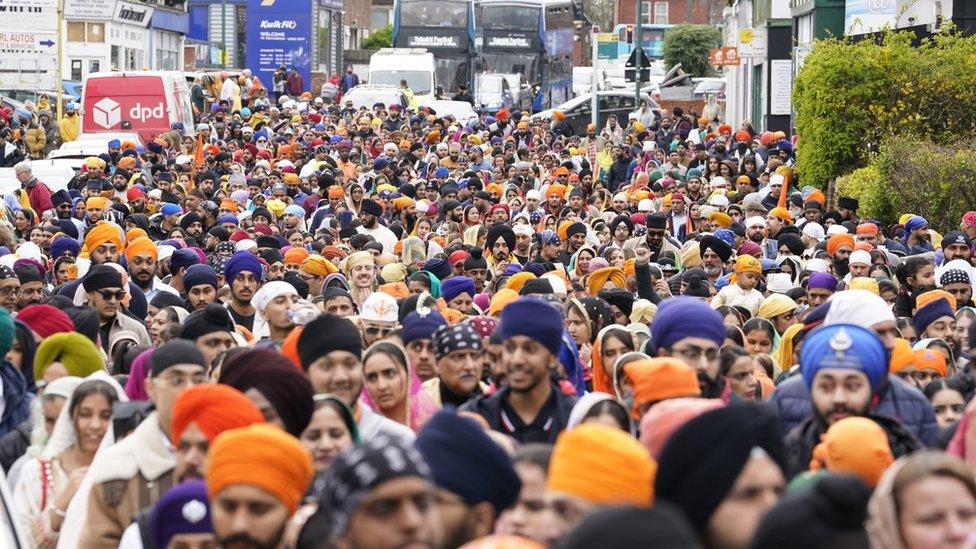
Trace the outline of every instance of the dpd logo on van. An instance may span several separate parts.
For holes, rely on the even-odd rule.
[[[163,118],[164,112],[163,102],[159,102],[155,107],[145,107],[140,103],[136,103],[129,111],[129,117],[140,122],[145,122],[150,119],[159,119]]]
[[[93,107],[92,116],[95,123],[107,129],[111,129],[121,121],[121,111],[119,103],[111,99],[106,97],[97,102]]]

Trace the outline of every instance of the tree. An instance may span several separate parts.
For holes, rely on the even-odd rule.
[[[665,65],[669,69],[679,63],[685,72],[695,77],[708,76],[715,73],[709,62],[709,49],[721,46],[722,38],[720,31],[715,28],[705,25],[680,24],[671,28],[665,36],[663,47],[663,53]]]
[[[613,27],[615,0],[585,0],[583,4],[585,13],[590,20],[594,25],[598,26],[601,32],[611,32]]]
[[[364,50],[377,50],[381,48],[387,48],[392,47],[392,26],[389,25],[372,33],[363,41],[362,46]]]

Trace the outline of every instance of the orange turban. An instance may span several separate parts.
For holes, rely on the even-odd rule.
[[[636,269],[636,258],[631,258],[624,261],[623,271],[626,277],[635,277],[636,275],[635,269]]]
[[[99,209],[104,210],[108,208],[111,202],[106,198],[101,196],[92,196],[86,199],[86,209]]]
[[[653,498],[653,484],[656,466],[645,448],[633,438],[619,429],[604,425],[584,424],[559,435],[552,452],[546,487],[546,491],[564,493],[598,505],[613,505],[624,504],[650,508]]]
[[[932,370],[938,372],[942,377],[946,377],[948,373],[946,363],[946,359],[945,355],[937,350],[929,349],[919,349],[914,351],[914,366],[917,371],[928,370]]]
[[[136,239],[140,237],[148,237],[146,231],[140,228],[134,228],[129,230],[125,234],[125,241],[130,243]]]
[[[220,206],[221,209],[231,210],[229,211],[237,212],[239,207],[238,203],[234,199],[226,198],[221,201]]]
[[[395,282],[381,285],[378,287],[378,291],[388,294],[398,300],[404,299],[410,296],[409,288],[402,282]]]
[[[289,334],[285,339],[282,344],[281,354],[290,360],[297,369],[303,371],[297,348],[298,340],[305,326],[297,325]]]
[[[334,185],[327,188],[328,193],[328,198],[344,198],[344,192],[343,187],[338,185]]]
[[[856,234],[861,235],[871,235],[869,234],[877,235],[879,231],[877,225],[870,223],[862,223],[856,226]]]
[[[957,310],[957,301],[955,296],[943,290],[937,289],[925,292],[919,295],[916,299],[916,310],[920,309],[925,306],[941,298],[946,299],[954,312]]]
[[[894,348],[891,353],[889,365],[889,373],[896,374],[913,365],[914,359],[914,352],[911,347],[911,343],[907,340],[902,338],[896,338]]]
[[[84,244],[85,250],[90,252],[107,243],[113,243],[118,247],[122,247],[122,238],[121,229],[113,223],[103,220],[99,220],[89,231],[85,237]]]
[[[788,223],[792,223],[793,221],[792,215],[790,213],[786,208],[782,207],[777,207],[770,210],[769,214],[787,222]]]
[[[339,269],[332,263],[330,261],[319,255],[309,255],[300,263],[300,268],[312,276],[327,276],[330,274],[338,273]]]
[[[727,133],[731,133],[732,131],[732,126],[728,124],[723,124],[719,125],[718,130],[719,134]]]
[[[699,397],[701,393],[697,375],[695,370],[679,359],[661,357],[663,358],[643,359],[627,363],[622,368],[634,387],[633,412],[639,418],[640,405],[681,397]]]
[[[565,185],[557,183],[549,185],[545,193],[546,199],[556,196],[563,198],[567,189]]]
[[[457,324],[465,318],[465,315],[459,311],[445,306],[440,308],[439,311],[441,315],[445,320],[448,324],[452,326]]]
[[[306,258],[310,257],[310,252],[304,248],[298,247],[293,247],[284,253],[283,257],[285,265],[300,265]]]
[[[864,417],[847,417],[833,424],[822,437],[822,442],[815,447],[810,467],[812,471],[825,466],[830,472],[855,474],[870,487],[876,486],[883,472],[893,463],[894,459],[885,430],[874,421]]]
[[[558,225],[557,230],[557,236],[563,241],[568,240],[568,228],[575,222],[566,220]]]
[[[133,170],[136,166],[136,160],[131,157],[121,157],[117,163],[118,168],[126,170]]]
[[[414,207],[415,201],[411,198],[407,196],[403,196],[393,199],[391,202],[397,210],[402,211]]]
[[[510,289],[517,293],[518,293],[527,281],[537,277],[532,273],[527,271],[523,271],[512,275],[508,280],[505,287]]]
[[[564,120],[566,116],[562,111],[557,110],[553,112],[554,119],[555,118],[560,121]]]
[[[590,274],[587,280],[587,288],[589,295],[596,296],[608,281],[614,284],[620,289],[627,289],[627,284],[626,277],[623,270],[618,267],[607,267],[597,270]]]
[[[195,422],[210,442],[222,432],[266,421],[261,412],[243,393],[228,385],[220,384],[206,384],[192,387],[180,393],[173,404],[172,415],[172,442],[178,446],[181,434],[188,425]]]
[[[729,228],[731,225],[733,220],[731,216],[723,212],[713,212],[708,215],[708,220],[716,223],[719,227],[724,228]]]
[[[226,431],[221,434],[212,442],[208,458],[206,481],[208,494],[211,501],[215,501],[215,496],[228,486],[243,484],[255,487],[275,497],[293,514],[296,510],[313,477],[314,471],[310,454],[295,437],[278,428],[263,423]]]
[[[505,288],[500,290],[491,298],[488,312],[489,316],[497,317],[507,305],[513,302],[519,298],[518,292],[515,291],[510,288]]]
[[[156,245],[147,237],[141,236],[130,241],[126,247],[124,252],[127,262],[131,262],[134,257],[138,255],[148,254],[155,260],[158,258]]]
[[[827,247],[827,251],[832,257],[841,246],[847,246],[853,250],[855,244],[854,237],[848,233],[832,235],[828,240]]]
[[[331,261],[337,258],[340,259],[347,257],[347,253],[341,249],[335,246],[325,246],[322,250],[321,255],[327,260]]]

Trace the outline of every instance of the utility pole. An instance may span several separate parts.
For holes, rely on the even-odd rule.
[[[636,18],[634,43],[636,51],[642,49],[642,36],[643,0],[636,0]],[[635,108],[639,107],[641,98],[641,66],[642,56],[638,51],[635,62]]]
[[[63,19],[63,0],[58,0],[57,5],[57,36],[56,34],[57,43],[56,92],[57,92],[56,105],[57,120],[56,123],[60,121],[63,115],[62,99],[63,97],[62,71],[63,55],[63,42],[62,29],[64,24]]]

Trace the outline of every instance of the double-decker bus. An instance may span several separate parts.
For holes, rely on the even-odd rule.
[[[396,0],[394,5],[393,46],[397,48],[423,48],[434,54],[436,62],[436,84],[448,92],[456,91],[460,84],[472,85],[472,67],[477,56],[477,37],[476,4],[474,0]]]
[[[532,100],[532,111],[537,112],[565,102],[572,96],[573,38],[573,6],[571,0],[481,0],[481,14],[483,38],[482,55],[485,71],[504,74],[521,74],[523,82],[527,82]]]
[[[654,60],[663,58],[663,46],[665,34],[674,25],[666,24],[640,24],[642,47],[649,58]],[[618,59],[626,61],[633,49],[637,39],[636,31],[638,25],[630,24],[617,24],[612,31],[618,36]],[[628,37],[628,28],[630,29],[632,36]]]

